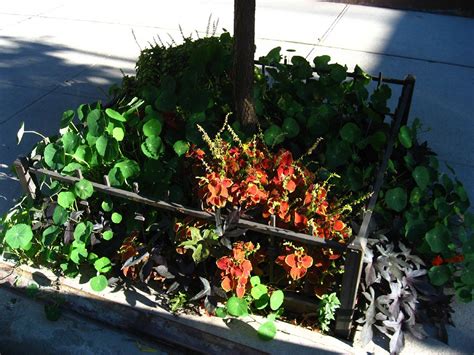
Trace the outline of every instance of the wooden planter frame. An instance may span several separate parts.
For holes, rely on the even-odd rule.
[[[344,271],[340,294],[341,305],[336,314],[335,334],[344,338],[351,338],[353,316],[363,263],[363,257],[365,250],[367,239],[368,228],[377,199],[378,194],[381,188],[388,162],[393,150],[400,126],[407,123],[414,89],[415,78],[409,74],[404,80],[383,78],[380,73],[377,77],[371,76],[371,79],[379,84],[384,83],[395,85],[401,85],[402,89],[395,112],[387,114],[393,118],[391,132],[383,158],[378,170],[372,190],[373,193],[368,203],[359,232],[345,245],[318,237],[275,227],[273,218],[273,225],[267,225],[244,219],[238,220],[237,227],[257,232],[268,236],[272,247],[275,243],[275,238],[287,239],[313,246],[333,249],[345,252],[345,258]],[[176,203],[148,198],[138,193],[137,187],[134,192],[115,188],[110,186],[107,176],[104,176],[104,184],[92,182],[94,190],[109,195],[146,205],[151,207],[215,222],[217,218],[215,214],[181,205]],[[26,158],[19,158],[13,164],[20,183],[27,196],[35,201],[41,194],[37,177],[41,176],[50,178],[71,185],[82,179],[82,174],[78,170],[78,177],[64,176],[56,172],[36,167]],[[348,77],[357,78],[356,74],[348,73]],[[256,62],[257,66],[261,64],[263,73],[266,67],[260,63]],[[219,213],[217,220],[222,218]],[[274,269],[272,262],[270,268]],[[269,276],[273,274],[272,269]]]

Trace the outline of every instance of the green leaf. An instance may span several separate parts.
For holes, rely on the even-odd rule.
[[[173,148],[175,152],[178,156],[181,156],[187,153],[189,149],[190,146],[188,142],[181,140],[179,140],[174,143]]]
[[[253,276],[250,278],[250,282],[252,286],[253,287],[254,287],[260,284],[261,283],[260,278],[259,276]]]
[[[111,217],[112,222],[116,224],[117,224],[121,223],[122,219],[122,215],[120,213],[114,212]]]
[[[80,223],[76,225],[73,235],[75,240],[80,241],[86,244],[87,244],[93,230],[93,224],[89,221],[85,222],[80,222]]]
[[[87,116],[87,127],[89,132],[87,133],[94,137],[99,137],[104,133],[106,125],[106,123],[101,110],[97,109],[93,109],[95,110],[90,111],[88,115]]]
[[[156,136],[150,136],[142,143],[141,148],[142,152],[148,157],[152,159],[157,160],[161,157],[164,152],[164,146],[163,146],[161,138]]]
[[[94,191],[92,183],[87,180],[83,179],[75,183],[74,187],[74,191],[75,193],[80,199],[85,200],[91,197],[92,196]]]
[[[61,129],[64,128],[68,127],[69,125],[72,121],[75,115],[74,111],[73,110],[69,110],[64,112],[61,119],[60,126]]]
[[[69,209],[73,204],[75,201],[75,196],[73,192],[67,191],[63,191],[58,194],[58,198],[57,200],[59,205],[65,209]]]
[[[423,196],[423,194],[420,188],[418,187],[414,187],[410,194],[410,200],[409,200],[411,205],[417,205],[420,203],[421,199]]]
[[[446,251],[450,233],[446,226],[442,225],[443,224],[438,224],[438,225],[426,233],[425,236],[427,242],[434,253],[440,253]]]
[[[341,138],[346,141],[352,143],[354,143],[360,140],[362,135],[361,131],[358,126],[354,123],[352,122],[347,122],[343,127],[340,132]]]
[[[157,119],[149,119],[143,126],[143,132],[146,137],[157,136],[159,136],[161,132],[162,128],[162,126],[161,122]]]
[[[75,264],[79,264],[81,263],[81,259],[85,258],[88,256],[88,252],[85,243],[79,240],[74,240],[71,246],[70,256],[70,260],[74,262]]]
[[[106,200],[102,202],[101,207],[105,212],[111,212],[113,209],[113,202],[110,200]]]
[[[398,137],[400,142],[404,147],[408,149],[412,147],[412,140],[411,133],[410,129],[406,126],[402,126],[400,129]]]
[[[443,285],[450,279],[451,273],[448,266],[444,265],[440,265],[442,266],[435,266],[431,267],[428,273],[429,278],[432,284],[436,286],[441,286]]]
[[[283,303],[284,299],[284,295],[283,291],[279,290],[277,290],[273,292],[270,298],[270,308],[275,311],[279,308],[280,308]]]
[[[140,172],[140,168],[139,164],[135,161],[133,160],[125,159],[115,164],[114,167],[115,168],[119,169],[121,174],[124,179],[127,179],[138,176]]]
[[[261,57],[260,60],[265,64],[272,64],[279,63],[281,59],[281,53],[280,55],[281,47],[277,47],[272,49],[271,49],[268,54],[264,57]]]
[[[109,259],[106,257],[101,257],[94,262],[94,266],[97,271],[101,273],[106,273],[112,269],[112,265],[110,259]]]
[[[80,138],[76,133],[68,131],[61,138],[64,150],[67,153],[73,153],[77,148],[80,143]]]
[[[215,312],[216,316],[220,317],[221,318],[225,318],[227,316],[227,312],[225,308],[224,307],[220,307],[218,308],[217,308]]]
[[[105,134],[105,135],[100,136],[97,140],[95,144],[97,151],[98,152],[100,156],[102,156],[105,161],[109,162],[115,160],[118,154],[118,143],[116,139]]]
[[[260,298],[264,295],[268,293],[268,287],[262,284],[255,285],[257,286],[252,287],[251,292],[252,297],[256,300]]]
[[[108,285],[108,283],[107,278],[103,275],[99,275],[94,277],[90,280],[90,285],[93,290],[97,292],[101,292],[101,291],[105,290]]]
[[[123,128],[121,127],[114,127],[112,131],[112,136],[119,142],[123,141],[125,134],[125,132]]]
[[[59,205],[57,205],[53,213],[53,222],[57,225],[63,225],[67,220],[69,216],[68,212],[62,207]]]
[[[113,231],[111,230],[106,230],[108,231],[104,231],[102,235],[103,239],[109,241],[107,240],[111,240],[113,237]]]
[[[431,181],[430,180],[430,175],[429,171],[426,167],[422,166],[418,166],[412,171],[412,176],[417,184],[421,189],[421,190],[425,190],[429,185]]]
[[[341,83],[342,81],[346,79],[347,73],[347,69],[344,67],[338,64],[331,64],[330,66],[329,64],[330,71],[329,75],[332,80],[337,83]]]
[[[472,287],[463,287],[456,289],[456,294],[457,300],[464,303],[468,303],[472,301],[473,299],[473,291]]]
[[[126,122],[127,120],[123,115],[116,111],[110,108],[107,108],[105,111],[106,115],[113,119],[120,122]]]
[[[282,143],[284,141],[286,133],[282,131],[280,127],[274,124],[273,123],[270,127],[265,130],[264,135],[264,140],[267,145],[271,147],[278,144]]]
[[[328,70],[329,66],[328,64],[331,58],[327,55],[322,55],[324,56],[318,56],[313,59],[313,62],[316,70],[319,71],[323,71]]]
[[[473,284],[474,286],[474,272],[473,267],[469,267],[471,268],[466,268],[463,270],[463,274],[461,276],[461,280],[464,284],[472,286]],[[472,266],[472,263],[471,264]]]
[[[229,314],[236,317],[245,316],[248,314],[248,305],[245,299],[236,297],[237,296],[233,296],[228,299],[226,306],[227,306],[227,310]]]
[[[282,128],[283,133],[286,133],[287,138],[294,138],[299,134],[300,130],[298,123],[295,119],[291,118],[287,118],[283,121]]]
[[[265,309],[268,305],[270,301],[270,298],[268,294],[264,294],[259,298],[254,301],[254,303],[255,307],[259,310]]]
[[[273,339],[276,335],[277,329],[274,321],[268,321],[264,323],[258,328],[258,336],[263,340],[268,341]]]
[[[65,157],[63,148],[51,143],[46,146],[44,150],[44,161],[49,168],[56,170],[60,170],[64,167],[65,163]]]
[[[407,203],[407,194],[406,190],[400,187],[396,187],[387,191],[385,195],[385,201],[388,207],[393,210],[400,212],[406,207]]]
[[[385,146],[387,139],[385,132],[379,131],[375,132],[375,133],[368,137],[369,143],[373,148],[374,150],[378,151],[382,150]]]
[[[13,249],[28,249],[29,245],[33,238],[33,234],[32,230],[30,226],[26,224],[16,224],[7,231],[5,235],[5,242]]]
[[[42,239],[41,241],[43,245],[47,246],[51,246],[59,235],[61,231],[61,229],[57,226],[52,225],[54,226],[50,226],[43,231],[42,235]]]

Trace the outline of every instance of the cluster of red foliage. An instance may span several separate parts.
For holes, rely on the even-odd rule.
[[[443,259],[440,255],[437,255],[432,261],[432,265],[435,266],[439,266],[443,264],[452,263],[459,263],[464,261],[464,255],[460,254],[459,254],[452,257]]]
[[[232,256],[224,256],[216,261],[217,266],[221,271],[221,287],[227,292],[234,291],[238,297],[242,298],[245,293],[250,273],[253,269],[251,261],[249,259],[249,255],[255,252],[256,248],[252,242],[235,242],[232,251]]]
[[[248,143],[234,146],[221,139],[216,139],[212,144],[210,157],[201,149],[194,147],[188,152],[188,156],[196,161],[197,165],[205,169],[205,175],[199,177],[199,196],[209,209],[222,208],[235,205],[245,212],[256,207],[261,211],[261,217],[267,221],[271,215],[277,216],[277,226],[307,233],[312,230],[314,235],[327,239],[345,240],[351,233],[351,228],[344,222],[340,212],[343,208],[328,198],[327,182],[315,182],[316,176],[299,161],[294,160],[290,151],[282,149],[273,156],[262,142],[256,139]]]

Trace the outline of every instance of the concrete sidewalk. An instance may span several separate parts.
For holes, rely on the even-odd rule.
[[[98,98],[106,99],[107,88],[113,83],[121,80],[122,72],[133,73],[134,65],[140,50],[159,36],[163,41],[171,41],[169,34],[177,41],[181,38],[178,23],[186,35],[197,30],[201,36],[205,34],[209,15],[219,20],[218,31],[225,28],[232,32],[233,0],[179,0],[163,2],[154,2],[142,0],[105,2],[86,0],[80,2],[63,0],[18,0],[0,2],[0,163],[9,164],[19,155],[27,153],[37,138],[31,135],[25,136],[23,144],[17,147],[15,136],[21,122],[25,121],[27,130],[37,130],[48,135],[56,132],[62,112]],[[385,77],[403,77],[409,73],[417,77],[411,119],[419,116],[425,126],[432,129],[423,134],[440,158],[450,164],[464,183],[471,199],[474,200],[474,48],[474,19],[303,0],[257,0],[256,36],[257,40],[257,55],[262,55],[275,46],[296,50],[296,54],[310,58],[327,53],[335,61],[348,66],[350,70],[357,64],[373,75],[381,71]],[[472,319],[473,307],[469,305],[456,314],[458,329],[450,329],[451,342],[456,350],[467,353],[474,353],[474,343],[469,337],[474,331]],[[6,179],[0,173],[0,213],[4,212],[19,194],[19,185]]]

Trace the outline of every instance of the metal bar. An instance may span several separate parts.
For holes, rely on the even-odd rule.
[[[24,157],[20,157],[14,161],[13,165],[18,178],[23,190],[30,199],[34,201],[39,197],[40,193],[39,186],[36,179],[34,175],[31,175],[28,169],[28,160]]]
[[[110,195],[136,202],[145,204],[153,207],[187,215],[198,218],[211,221],[215,221],[215,216],[211,213],[183,206],[179,204],[160,200],[156,200],[145,197],[133,192],[123,190],[92,182],[92,184],[95,190]],[[338,242],[287,230],[282,228],[274,227],[244,219],[240,219],[236,226],[241,228],[258,232],[263,234],[305,243],[311,245],[338,250],[345,250],[347,246]],[[64,176],[58,173],[44,169],[33,168],[29,167],[29,172],[33,174],[47,176],[55,180],[61,181],[68,184],[73,184],[80,180],[74,177]]]
[[[405,117],[408,117],[414,85],[414,77],[410,75],[406,77],[395,114],[394,120],[382,163],[378,170],[373,190],[374,192],[369,201],[367,211],[365,212],[362,224],[358,234],[354,241],[348,245],[346,253],[346,258],[340,298],[341,306],[338,310],[336,316],[336,334],[342,337],[349,338],[351,334],[351,330],[352,318],[362,271],[363,263],[363,256],[366,248],[368,229],[377,200],[378,194],[382,186],[384,177],[393,148],[402,122]]]
[[[405,85],[406,83],[406,79],[402,80],[403,79],[387,78],[380,78],[377,76],[368,75],[372,81],[379,82],[384,83],[388,83],[398,85]],[[355,73],[351,72],[347,72],[347,76],[353,78],[361,78],[364,77],[360,74]],[[262,63],[258,60],[254,60],[254,64],[258,65],[262,65]],[[312,68],[313,72],[316,72],[316,69]],[[289,66],[290,64],[285,63],[282,65],[287,65]],[[321,72],[325,73],[326,71],[322,70]]]
[[[409,116],[409,114],[411,107],[412,97],[413,99],[414,88],[416,80],[415,76],[411,75],[407,75],[405,79],[406,83],[404,87],[405,90],[407,90],[407,105],[405,108],[402,119],[401,124],[402,125],[407,125]]]

